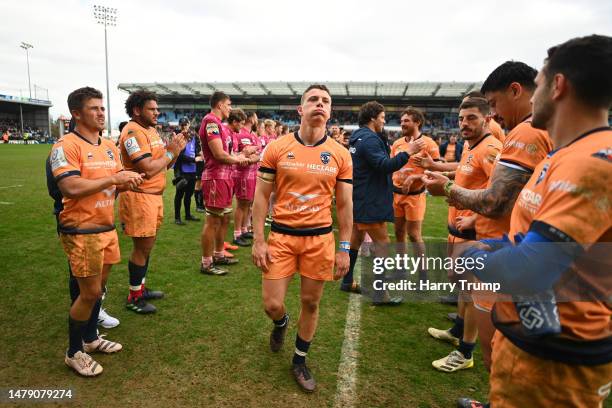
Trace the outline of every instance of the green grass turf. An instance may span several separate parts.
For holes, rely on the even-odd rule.
[[[166,217],[152,256],[147,281],[151,288],[164,290],[167,298],[155,302],[159,313],[151,316],[136,315],[123,307],[128,283],[127,262],[132,243],[120,234],[123,261],[113,268],[108,284],[109,292],[104,305],[112,315],[122,320],[120,326],[107,331],[109,339],[121,342],[125,349],[117,355],[96,355],[105,372],[96,379],[80,378],[64,365],[63,357],[67,344],[67,318],[69,303],[66,259],[56,237],[52,203],[46,192],[44,161],[50,146],[0,146],[0,265],[0,387],[74,388],[77,399],[69,406],[100,407],[150,406],[293,407],[324,407],[333,405],[348,300],[335,283],[328,284],[322,301],[318,330],[309,355],[309,363],[318,381],[318,391],[311,395],[301,394],[289,373],[298,313],[298,283],[294,282],[287,297],[287,306],[292,319],[286,346],[277,356],[268,350],[270,323],[262,310],[260,274],[250,261],[250,249],[235,251],[241,263],[231,268],[231,274],[224,277],[203,276],[199,272],[201,221],[180,228],[172,223],[172,201],[174,190],[170,184],[164,197]],[[357,405],[365,407],[452,407],[457,397],[465,395],[484,397],[487,391],[486,375],[477,351],[475,369],[450,375],[438,373],[431,367],[431,361],[447,354],[452,348],[428,338],[427,326],[445,327],[449,325],[443,316],[453,308],[431,303],[410,303],[394,309],[373,308],[364,303],[362,316]],[[441,199],[430,199],[423,235],[445,240],[446,205]]]

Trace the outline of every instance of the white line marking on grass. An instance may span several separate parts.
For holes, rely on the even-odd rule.
[[[19,184],[18,185],[4,186],[0,186],[0,190],[1,189],[16,188],[23,187],[23,185]]]
[[[338,370],[338,377],[337,388],[334,401],[334,408],[350,408],[355,406],[356,395],[357,375],[359,351],[358,351],[360,331],[361,309],[361,295],[357,294],[350,294],[347,312],[343,343],[341,351],[341,358]],[[360,281],[357,271],[359,271],[360,262],[358,261],[354,268],[356,281]]]
[[[15,203],[12,202],[8,202],[0,201],[0,205],[11,205]]]

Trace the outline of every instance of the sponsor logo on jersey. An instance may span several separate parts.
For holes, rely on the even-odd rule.
[[[612,162],[612,148],[607,148],[599,151],[593,154],[592,153],[592,157],[598,158],[604,160],[608,162]]]
[[[53,150],[53,151],[51,155],[51,167],[53,171],[57,170],[57,169],[68,165],[68,163],[62,146],[60,146]]]
[[[129,156],[130,156],[140,151],[141,149],[135,137],[132,137],[127,139],[124,143],[125,148]]]
[[[295,156],[293,152],[288,152],[287,157],[289,159],[295,159]]]
[[[220,133],[219,127],[216,123],[212,122],[206,125],[206,132],[209,134],[215,135],[219,135]]]
[[[549,168],[549,164],[548,163],[544,165],[537,179],[535,184],[537,185],[544,179]]]
[[[111,149],[107,149],[106,152],[109,157],[111,160],[115,160],[114,155]]]
[[[331,154],[330,152],[322,152],[320,155],[321,162],[326,165],[330,162]]]

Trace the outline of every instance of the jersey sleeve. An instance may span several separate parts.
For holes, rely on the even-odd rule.
[[[431,140],[430,140],[426,149],[429,154],[432,158],[434,160],[440,160],[441,157],[439,147],[435,141]]]
[[[152,155],[149,141],[145,133],[141,131],[137,130],[129,130],[123,142],[123,147],[132,163],[135,163],[143,159]]]
[[[272,142],[265,147],[261,155],[262,157],[261,164],[258,170],[265,173],[276,174],[278,160],[277,147],[278,143]]]
[[[501,153],[499,163],[508,167],[529,172],[533,172],[538,163],[540,163],[553,148],[546,132],[535,129],[528,123],[520,124],[508,134]]]
[[[397,145],[398,147],[397,141],[392,144],[390,152],[390,157],[394,157],[396,155],[397,149]]]
[[[481,169],[487,178],[490,178],[491,174],[492,174],[496,158],[499,153],[501,148],[501,144],[498,140],[492,137],[487,140],[482,142],[487,144],[479,152],[478,157],[477,164]]]
[[[352,182],[353,175],[352,166],[352,158],[348,151],[343,148],[340,152],[340,160],[337,179],[346,182]]]
[[[221,139],[222,131],[221,127],[215,122],[213,121],[206,121],[204,124],[204,137],[207,143],[215,139]]]
[[[121,159],[121,155],[120,151],[117,147],[117,146],[111,143],[109,147],[113,155],[115,161],[117,165],[115,168],[115,173],[119,172],[124,170],[123,164]]]
[[[561,163],[549,169],[548,174],[541,175],[545,184],[545,189],[541,198],[541,204],[533,219],[551,227],[555,236],[566,236],[579,243],[584,244],[595,243],[606,231],[612,227],[612,213],[610,209],[612,193],[612,186],[603,175],[612,174],[612,163],[593,157],[587,157],[576,161]]]
[[[62,179],[71,176],[81,176],[81,161],[78,146],[68,140],[63,141],[54,145],[50,157],[50,162],[51,170],[56,182],[58,182]]]

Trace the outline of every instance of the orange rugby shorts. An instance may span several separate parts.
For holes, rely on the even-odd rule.
[[[122,224],[124,233],[131,237],[151,237],[156,236],[163,220],[163,199],[162,195],[147,194],[137,192],[127,191],[119,194],[119,214]]]
[[[117,234],[116,230],[94,234],[66,234],[60,233],[60,239],[63,248],[68,258],[72,273],[76,277],[82,278],[101,275],[104,264],[116,264],[120,262],[120,252]]]
[[[268,262],[268,270],[262,273],[263,279],[281,279],[291,276],[297,271],[303,276],[320,281],[333,281],[335,258],[335,241],[333,233],[311,236],[293,236],[270,231],[268,238],[268,250],[272,260]]]
[[[403,218],[408,221],[423,221],[425,216],[426,206],[426,195],[424,194],[412,195],[408,195],[394,194],[393,209],[394,207],[394,216],[397,218]]]
[[[612,379],[612,363],[592,366],[571,365],[550,360],[545,360],[525,352],[514,345],[498,331],[494,335],[493,344],[492,365],[490,379],[490,402],[492,407],[516,408],[535,407],[602,407],[603,402],[610,392],[610,383]]]

